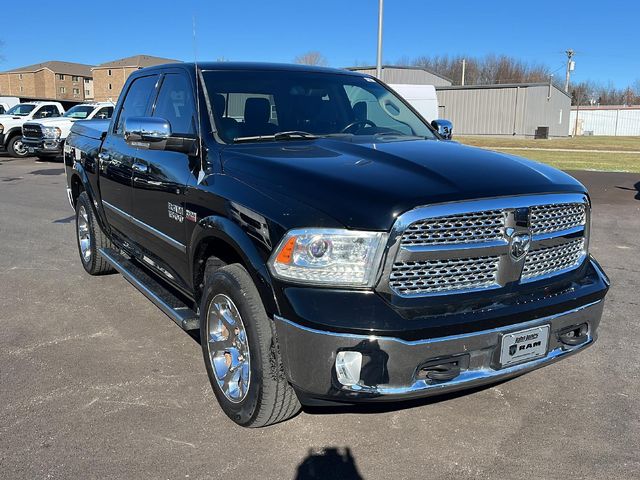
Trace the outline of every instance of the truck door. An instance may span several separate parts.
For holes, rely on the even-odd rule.
[[[124,139],[124,125],[126,117],[136,117],[148,115],[155,96],[159,74],[136,78],[127,90],[115,123],[111,127],[99,154],[101,199],[109,225],[126,240],[130,240],[133,232],[130,216],[132,212],[132,167],[136,159],[138,150],[128,145]]]
[[[190,159],[187,154],[169,151],[147,150],[138,150],[138,164],[133,171],[133,215],[138,221],[137,226],[147,231],[145,236],[141,237],[140,244],[163,274],[176,283],[185,285],[188,274],[186,258],[186,233],[184,203],[185,187],[191,176]],[[196,133],[195,122],[196,117],[194,99],[191,83],[184,72],[164,73],[152,116],[160,118],[168,121],[171,126],[172,135],[193,137]]]

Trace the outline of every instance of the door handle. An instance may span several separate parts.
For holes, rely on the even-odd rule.
[[[148,167],[146,164],[135,162],[137,163],[133,163],[132,168],[135,171],[141,173],[147,173],[148,171]]]

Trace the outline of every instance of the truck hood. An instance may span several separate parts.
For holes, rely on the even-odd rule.
[[[376,230],[389,230],[398,215],[417,206],[436,203],[514,195],[563,192],[584,193],[586,189],[571,176],[546,165],[510,155],[462,145],[452,142],[430,140],[396,141],[359,144],[330,139],[321,139],[311,142],[300,142],[236,145],[223,149],[222,158],[224,172],[263,190],[295,198],[331,216],[348,228]]]
[[[49,118],[34,120],[29,121],[24,123],[36,124],[40,124],[44,126],[54,126],[63,127],[61,126],[69,127],[73,124],[74,120],[64,117],[55,117],[53,118]]]
[[[28,117],[23,117],[11,115],[7,115],[3,114],[4,115],[0,115],[0,122],[4,127],[6,133],[9,127],[12,127],[20,125],[27,121]]]

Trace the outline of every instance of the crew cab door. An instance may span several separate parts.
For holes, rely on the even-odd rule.
[[[170,151],[150,150],[138,150],[136,162],[133,167],[133,215],[138,221],[137,226],[145,231],[145,235],[139,237],[141,246],[162,273],[177,284],[185,285],[188,274],[186,250],[186,233],[184,204],[185,187],[191,175],[190,164],[194,161],[187,154]],[[167,120],[171,126],[172,135],[183,137],[195,135],[195,102],[191,84],[185,73],[178,71],[174,73],[165,73],[162,77],[158,95],[151,116]]]
[[[133,241],[134,231],[130,217],[132,213],[132,182],[133,172],[132,167],[138,157],[138,149],[130,146],[124,141],[124,125],[127,117],[145,116],[149,114],[154,99],[159,75],[155,74],[138,78],[129,85],[116,119],[112,124],[99,154],[100,178],[100,192],[105,214],[111,228],[126,241]]]

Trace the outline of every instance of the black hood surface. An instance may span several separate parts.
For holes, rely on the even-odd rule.
[[[309,142],[287,142],[235,145],[223,150],[222,156],[224,172],[260,189],[295,198],[331,216],[348,228],[372,230],[389,230],[398,215],[417,206],[446,202],[513,195],[572,192],[583,193],[586,189],[571,176],[549,166],[514,156],[466,146],[452,142],[430,140],[396,141],[361,144],[329,139],[322,139]]]

